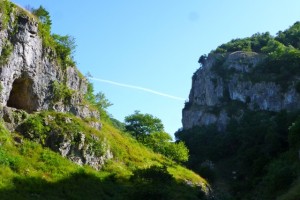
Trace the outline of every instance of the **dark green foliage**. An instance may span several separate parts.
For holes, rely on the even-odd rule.
[[[2,200],[19,199],[41,199],[58,200],[69,199],[80,200],[84,199],[91,200],[138,200],[142,199],[149,200],[166,200],[181,199],[198,200],[205,199],[200,187],[191,187],[182,183],[177,183],[172,176],[170,176],[165,168],[155,166],[148,169],[134,171],[133,179],[120,182],[121,181],[116,182],[113,178],[109,176],[102,178],[98,177],[96,173],[90,173],[83,169],[79,170],[69,175],[69,176],[54,183],[51,183],[44,179],[39,177],[26,177],[28,178],[15,177],[13,181],[15,187],[11,188],[0,189],[0,195]]]
[[[262,192],[265,200],[266,199],[274,199],[281,193],[288,189],[296,178],[297,176],[297,165],[286,158],[287,156],[285,155],[280,158],[270,163],[270,164],[267,168],[267,173],[264,177],[262,183],[263,187],[264,185],[264,189]]]
[[[265,32],[267,33],[257,33],[252,36],[248,38],[242,39],[234,39],[229,42],[225,44],[220,45],[213,53],[229,53],[237,51],[256,52],[261,52],[262,48],[267,45],[268,42],[274,40],[272,36],[271,36],[269,32]]]
[[[224,53],[228,52],[243,51],[251,51],[251,44],[250,40],[242,39],[233,39],[235,40],[231,40],[229,43],[219,46],[215,51],[215,53]]]
[[[296,177],[300,175],[296,169],[298,161],[298,151],[300,147],[300,123],[297,117],[300,113],[288,113],[284,111],[278,113],[259,111],[260,112],[246,111],[243,116],[239,121],[232,118],[225,132],[219,132],[215,126],[198,127],[188,130],[176,132],[176,137],[185,142],[190,152],[190,158],[187,164],[192,169],[209,179],[218,182],[222,180],[226,182],[228,188],[227,189],[234,199],[247,199],[254,195],[258,195],[258,199],[274,199],[281,194],[295,181]],[[210,168],[203,164],[208,161],[212,161],[216,168]]]
[[[296,150],[300,148],[300,118],[298,119],[289,127],[288,140],[290,147]]]
[[[296,22],[295,24],[288,29],[282,32],[283,31],[279,31],[277,34],[276,40],[277,40],[287,46],[293,46],[295,48],[300,49],[300,22]]]
[[[130,199],[137,200],[143,199],[148,200],[162,200],[185,199],[205,199],[204,195],[199,187],[191,188],[186,187],[183,183],[176,183],[174,179],[168,172],[166,167],[153,166],[147,169],[135,170],[133,177],[130,179],[136,183],[133,190],[130,195],[129,194]],[[177,187],[181,185],[182,188]],[[171,192],[175,190],[178,192]]]

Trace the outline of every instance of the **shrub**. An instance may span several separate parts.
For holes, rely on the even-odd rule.
[[[13,46],[9,40],[6,40],[3,45],[2,48],[0,58],[0,65],[4,65],[7,64],[8,61],[11,54],[13,50]]]
[[[5,29],[6,29],[8,25],[10,17],[10,13],[12,12],[13,4],[8,0],[3,0],[2,2],[1,0],[0,7],[0,13],[2,13],[1,19],[2,25],[1,23],[2,27],[0,28]]]
[[[54,102],[63,101],[61,102],[66,103],[64,104],[70,103],[71,98],[75,91],[69,88],[64,84],[62,83],[57,82],[59,81],[54,81],[52,87],[53,85],[53,98]]]

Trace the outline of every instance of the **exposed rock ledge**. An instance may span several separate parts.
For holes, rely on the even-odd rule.
[[[25,110],[28,113],[44,110],[55,110],[61,112],[70,112],[77,116],[84,118],[95,118],[99,119],[99,113],[91,109],[83,103],[83,97],[87,90],[87,81],[78,71],[74,66],[69,66],[64,69],[58,64],[55,58],[55,53],[51,49],[43,48],[42,41],[38,33],[38,24],[36,20],[24,15],[16,16],[13,11],[10,16],[9,25],[5,28],[1,27],[0,34],[0,52],[9,45],[13,48],[5,63],[1,61],[0,72],[0,103],[1,107],[8,107]],[[74,92],[68,103],[61,100],[55,101],[53,84],[56,82],[64,85]],[[1,117],[3,117],[3,112],[1,112]]]
[[[210,54],[200,68],[194,74],[192,82],[192,87],[190,91],[189,100],[186,104],[183,110],[183,118],[182,116],[183,129],[189,129],[195,126],[207,125],[216,123],[220,130],[224,130],[231,116],[238,118],[242,113],[244,109],[274,111],[300,109],[300,96],[295,87],[296,83],[299,81],[300,77],[294,77],[289,83],[286,89],[277,83],[263,80],[255,81],[250,78],[250,75],[254,76],[258,75],[252,70],[256,67],[264,60],[264,56],[250,52],[238,52],[224,55],[218,54]]]

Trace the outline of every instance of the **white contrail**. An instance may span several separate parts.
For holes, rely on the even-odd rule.
[[[88,77],[89,79],[97,81],[103,82],[114,85],[124,87],[133,89],[140,90],[154,94],[162,96],[173,99],[183,101],[185,101],[185,99],[180,97],[178,97],[171,95],[156,91],[155,91],[151,89],[146,88],[132,85],[126,84],[121,83],[108,80],[98,78]]]

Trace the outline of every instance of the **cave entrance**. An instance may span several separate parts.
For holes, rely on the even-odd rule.
[[[31,79],[22,77],[17,79],[13,82],[12,90],[11,90],[8,102],[7,101],[7,106],[15,108],[24,110],[29,113],[31,113],[36,110],[37,106],[37,99],[36,95],[33,94],[33,88],[32,90],[33,82]]]

